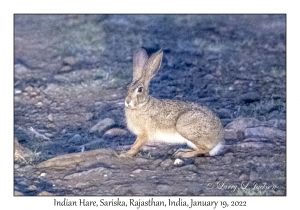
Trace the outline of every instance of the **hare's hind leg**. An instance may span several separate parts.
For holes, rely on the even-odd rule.
[[[187,145],[195,150],[195,151],[186,152],[184,153],[180,151],[177,155],[178,155],[185,158],[194,157],[195,157],[201,154],[208,154],[211,149],[207,146],[211,144],[210,143],[211,137],[209,127],[211,126],[205,122],[207,121],[203,121],[204,115],[202,112],[198,112],[190,111],[180,115],[177,121],[176,125],[176,129],[178,133],[188,140]],[[198,123],[201,122],[203,123]]]
[[[174,153],[174,157],[189,158],[196,157],[200,155],[208,155],[209,149],[208,150],[204,149],[205,150],[199,150],[197,147],[197,150],[193,151],[190,149],[180,149],[178,150]]]

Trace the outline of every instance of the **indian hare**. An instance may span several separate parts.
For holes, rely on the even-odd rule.
[[[191,103],[173,100],[163,100],[157,99],[149,95],[149,85],[152,78],[160,68],[163,54],[162,50],[157,51],[149,59],[146,51],[142,47],[135,52],[133,59],[133,78],[132,82],[128,87],[127,96],[125,100],[125,109],[127,125],[129,129],[137,136],[136,140],[129,151],[120,155],[122,157],[132,157],[138,153],[142,146],[149,142],[163,142],[171,144],[186,144],[193,149],[187,152],[180,152],[179,156],[184,158],[193,157],[202,154],[206,154],[215,155],[221,147],[223,138],[223,128],[219,118],[211,111],[206,107]]]

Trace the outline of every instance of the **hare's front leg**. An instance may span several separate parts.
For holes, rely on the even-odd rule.
[[[143,135],[138,135],[136,140],[132,146],[130,150],[125,153],[120,154],[120,157],[123,158],[131,158],[138,153],[141,148],[145,145],[147,141],[147,137]]]

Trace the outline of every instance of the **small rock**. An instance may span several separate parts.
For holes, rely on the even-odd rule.
[[[240,97],[240,99],[242,102],[249,103],[253,103],[251,102],[259,101],[260,99],[260,95],[258,93],[254,92],[249,92],[244,94],[243,93]]]
[[[107,131],[106,131],[104,135],[109,136],[123,136],[127,134],[127,131],[124,129],[117,128],[113,128],[111,129]]]
[[[217,113],[220,118],[231,118],[232,116],[232,111],[228,109],[223,108],[219,108],[221,109],[217,110]]]
[[[45,133],[43,134],[47,137],[53,137],[53,134],[51,133]]]
[[[70,66],[66,65],[68,66],[63,66],[60,70],[60,72],[68,72],[72,70],[71,66]]]
[[[251,138],[247,138],[242,141],[245,142],[258,142],[269,143],[273,143],[267,138],[253,137],[249,137]]]
[[[183,165],[183,161],[182,160],[177,158],[174,162],[174,165],[180,166]]]
[[[86,121],[88,121],[92,119],[94,115],[92,114],[94,113],[88,112],[90,113],[86,113],[85,117]]]
[[[208,162],[208,158],[202,157],[199,157],[195,158],[194,164],[197,165],[202,165]]]
[[[286,195],[283,191],[279,190],[277,190],[275,194],[275,195],[280,196],[285,196]]]
[[[226,165],[232,163],[234,160],[235,159],[233,155],[227,155],[222,158],[222,163],[223,161]]]
[[[231,129],[224,129],[224,138],[227,139],[237,139],[237,134],[235,130]]]
[[[18,191],[14,191],[14,196],[23,196],[24,194]]]
[[[159,165],[164,169],[170,168],[173,164],[173,161],[170,159],[168,159],[164,161]]]
[[[53,115],[51,114],[50,113],[47,117],[49,121],[53,122]]]
[[[67,65],[71,65],[71,66],[76,64],[77,63],[75,58],[71,56],[67,57],[63,59],[63,64]]]
[[[65,134],[67,131],[67,129],[63,129],[61,132],[61,134]]]
[[[169,192],[170,190],[170,186],[168,185],[159,184],[158,186],[157,184],[157,190],[161,192]]]
[[[275,139],[280,139],[285,140],[286,138],[286,132],[275,128],[267,127],[259,126],[261,127],[246,128],[245,131],[245,137],[262,137],[267,138],[272,140]]]
[[[22,91],[18,89],[15,89],[15,94],[18,95],[22,93]]]
[[[154,160],[150,165],[149,163],[149,168],[148,166],[149,170],[154,170],[161,164],[162,160],[161,159],[158,159]]]
[[[249,176],[251,181],[257,180],[258,179],[258,175],[257,172],[256,172],[253,170],[251,170],[250,175],[251,176]]]
[[[47,174],[43,172],[43,173],[40,174],[41,177],[43,177],[47,175]]]
[[[137,169],[131,172],[133,174],[137,174],[142,172],[142,169]]]
[[[56,195],[49,192],[45,191],[43,191],[39,193],[38,196],[54,196]]]
[[[267,121],[267,127],[275,127],[281,130],[286,131],[286,120],[278,119],[275,119]]]
[[[43,105],[43,103],[41,102],[36,103],[38,104],[34,104],[38,107],[42,107]]]
[[[29,72],[31,70],[29,69],[24,66],[20,64],[16,64],[15,66],[14,64],[14,70],[15,74],[24,74]]]
[[[29,190],[33,191],[37,189],[38,188],[34,185],[30,185],[28,188],[28,190]]]
[[[141,165],[146,164],[150,161],[149,160],[144,158],[138,157],[135,159],[135,163],[138,165]]]
[[[239,85],[247,83],[247,81],[245,80],[235,80],[233,84],[235,85]]]
[[[33,91],[34,90],[32,86],[29,86],[24,89],[24,90],[29,93]]]
[[[225,179],[225,177],[224,176],[220,176],[216,179],[219,181],[224,181]]]
[[[37,96],[37,93],[35,92],[30,92],[30,96],[32,97]]]
[[[243,148],[261,148],[270,147],[274,147],[274,144],[259,142],[244,142],[236,144],[236,146]]]
[[[210,74],[206,74],[204,77],[204,79],[209,80],[215,79],[214,78],[214,76]]]
[[[246,128],[251,127],[253,127],[260,124],[260,121],[257,120],[253,118],[237,118],[226,126],[226,129],[232,129],[236,132],[240,131],[243,132],[244,132]]]
[[[245,174],[243,174],[237,179],[240,181],[248,181],[249,180],[249,176]]]
[[[106,130],[115,125],[115,121],[109,118],[106,118],[100,121],[95,125],[91,128],[89,132],[92,133],[96,132],[100,133]]]
[[[67,140],[67,143],[71,143],[75,145],[80,145],[81,143],[81,139],[82,139],[81,135],[77,134],[76,133],[73,137]]]
[[[184,171],[191,171],[197,173],[198,169],[194,164],[190,164],[188,165],[187,165],[173,169],[172,171],[177,171],[175,172]]]
[[[83,145],[83,148],[86,150],[91,150],[96,149],[101,147],[101,146],[105,141],[102,139],[96,139],[96,140],[89,142],[88,143]]]

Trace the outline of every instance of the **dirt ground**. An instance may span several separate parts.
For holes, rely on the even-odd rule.
[[[14,128],[15,144],[14,185],[15,195],[99,195],[282,195],[286,195],[286,15],[14,15]],[[161,48],[164,53],[161,69],[153,79],[150,86],[150,94],[155,97],[188,101],[209,107],[220,118],[225,129],[225,147],[219,155],[211,157],[201,157],[185,159],[178,165],[174,164],[174,152],[185,145],[163,145],[145,148],[132,160],[119,159],[118,155],[123,151],[128,150],[136,138],[126,127],[124,111],[124,100],[127,92],[126,88],[132,78],[132,53],[141,46],[145,47],[150,55]]]

